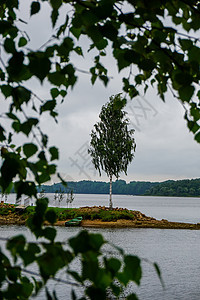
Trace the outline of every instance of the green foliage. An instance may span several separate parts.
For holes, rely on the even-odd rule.
[[[169,180],[155,185],[145,192],[145,195],[162,196],[167,196],[186,197],[200,197],[200,179],[193,179],[189,180],[176,180],[178,181]]]
[[[100,208],[96,210],[90,209],[66,208],[51,208],[51,209],[47,211],[47,215],[50,211],[54,212],[58,220],[63,220],[72,219],[78,217],[83,217],[83,220],[94,220],[96,219],[109,222],[110,221],[116,221],[120,219],[133,220],[135,219],[134,212],[135,211],[130,211],[126,209],[122,209],[118,210],[118,209],[111,210]]]
[[[30,171],[34,177],[33,184],[40,184],[49,178],[48,173],[53,174],[57,169],[51,165],[48,169],[49,150],[48,139],[39,126],[40,115],[48,111],[57,122],[56,104],[59,97],[65,97],[68,91],[77,81],[76,61],[71,54],[75,52],[80,55],[85,54],[79,41],[80,37],[88,37],[91,42],[89,49],[93,49],[94,57],[94,63],[90,68],[91,80],[94,85],[97,79],[108,85],[109,79],[108,66],[104,66],[102,60],[109,44],[112,49],[113,56],[120,70],[134,66],[139,69],[135,76],[129,72],[123,79],[123,90],[132,97],[137,96],[139,85],[144,85],[145,91],[148,87],[150,82],[157,86],[158,93],[163,100],[167,91],[172,89],[175,96],[183,103],[187,102],[188,110],[185,116],[189,129],[195,134],[195,140],[199,143],[199,107],[196,100],[200,94],[196,89],[199,81],[199,40],[188,33],[199,29],[198,14],[199,7],[196,1],[190,3],[179,1],[167,1],[163,4],[161,0],[156,2],[136,1],[129,3],[129,7],[124,10],[125,1],[98,1],[98,7],[96,1],[80,1],[80,3],[64,1],[50,1],[51,19],[54,30],[51,40],[51,46],[47,42],[43,47],[33,51],[27,46],[29,39],[25,31],[21,32],[19,24],[21,21],[26,26],[23,20],[18,20],[19,0],[8,1],[3,0],[0,5],[0,34],[2,39],[1,51],[10,55],[3,55],[4,61],[0,61],[0,74],[1,82],[0,87],[4,96],[10,98],[10,106],[6,116],[12,121],[12,134],[23,134],[28,137],[32,135],[34,139],[33,143],[39,148],[43,147],[46,154],[46,168],[41,169],[41,160],[38,156],[38,163],[32,163],[29,156],[17,161],[14,165],[13,175],[17,176],[21,172],[25,173],[23,180],[27,180],[27,175]],[[51,91],[51,98],[40,101],[32,90],[27,89],[26,84],[30,79],[36,77],[42,84],[44,80],[49,81],[52,86]],[[41,11],[44,5],[49,5],[44,1],[30,1],[30,14],[32,18]],[[57,30],[55,26],[59,15],[60,8],[64,9],[68,4],[72,8]],[[26,107],[31,102],[35,117],[30,117],[25,113]],[[12,183],[14,176],[7,176],[7,183],[2,179],[4,191]],[[8,139],[3,123],[1,124],[1,141]],[[11,150],[17,152],[20,145]],[[172,20],[169,27],[168,19]],[[36,138],[40,133],[40,139]],[[10,150],[8,142],[7,150]],[[54,152],[54,158],[58,157]],[[6,157],[2,156],[3,162]]]
[[[113,188],[112,190],[113,194],[130,195],[144,195],[167,196],[190,197],[200,197],[200,179],[190,179],[185,180],[176,180],[178,181],[170,180],[162,182],[148,182],[132,181],[129,183],[123,180],[116,180],[113,184]],[[68,188],[64,189],[66,194],[69,187],[70,187],[78,194],[109,194],[109,182],[87,181],[80,181],[78,182],[67,182]],[[51,186],[45,185],[38,189],[39,191],[42,187],[46,193],[52,193],[61,188],[61,183],[58,183]]]
[[[134,129],[128,130],[129,123],[129,119],[126,118],[126,112],[122,110],[126,104],[126,100],[120,96],[122,95],[118,93],[118,95],[110,97],[110,101],[102,107],[99,117],[100,121],[94,125],[94,128],[91,133],[91,138],[90,147],[88,151],[92,158],[92,162],[101,176],[101,168],[110,178],[110,208],[112,208],[112,176],[114,175],[118,178],[120,173],[123,172],[126,174],[128,165],[133,159],[136,145],[133,137]]]
[[[57,221],[65,221],[68,219],[72,219],[78,217],[83,217],[83,220],[94,220],[96,219],[104,221],[116,221],[121,219],[130,220],[135,220],[135,212],[127,209],[118,208],[111,210],[107,208],[101,208],[103,207],[95,208],[68,208],[50,207],[46,209],[45,215],[40,215],[40,219],[45,219],[49,224],[53,225]],[[0,207],[0,215],[8,215],[12,216],[12,214],[18,215],[19,213],[20,218],[25,220],[28,218],[28,224],[34,228],[35,224],[39,225],[39,221],[34,216],[39,216],[38,211],[35,215],[35,208],[30,206],[23,211],[17,212],[14,205],[8,204],[2,204]],[[40,210],[41,202],[44,198],[38,201],[39,210]]]
[[[54,193],[57,191],[62,190],[66,193],[67,193],[71,190],[72,190],[77,194],[109,194],[109,182],[95,181],[84,180],[82,181],[77,181],[79,182],[72,181],[68,181],[67,183],[67,187],[63,188],[62,183],[58,183],[51,185],[43,185],[37,188],[38,191],[44,190],[47,193]],[[142,195],[148,190],[154,186],[158,184],[158,182],[150,182],[136,181],[132,181],[128,183],[127,184],[125,180],[117,180],[112,183],[112,193],[114,194],[129,195]]]
[[[50,43],[46,43],[38,49],[32,50],[28,47],[29,39],[25,29],[21,30],[21,22],[25,28],[27,23],[19,17],[19,0],[0,0],[0,35],[1,39],[0,80],[0,87],[3,97],[8,98],[9,108],[1,115],[7,117],[12,124],[9,130],[1,117],[0,132],[0,141],[6,143],[1,148],[1,163],[0,184],[2,192],[10,192],[13,186],[18,198],[23,194],[37,198],[36,185],[40,185],[50,179],[52,174],[56,174],[56,165],[50,163],[58,158],[58,151],[48,144],[48,138],[41,128],[39,123],[40,115],[47,112],[57,121],[56,105],[59,97],[65,97],[69,89],[73,87],[77,81],[77,62],[72,53],[85,56],[88,50],[93,50],[94,62],[89,69],[92,85],[99,79],[106,86],[110,80],[108,66],[104,66],[103,59],[108,46],[112,48],[112,54],[120,71],[134,66],[138,71],[134,76],[129,69],[123,80],[123,90],[132,98],[138,95],[138,88],[142,84],[145,92],[150,84],[154,84],[160,96],[164,101],[167,90],[171,90],[175,96],[183,104],[187,104],[188,109],[185,115],[189,130],[193,131],[196,142],[200,143],[199,106],[200,93],[199,88],[200,71],[199,39],[191,33],[200,30],[198,1],[167,0],[149,1],[142,0],[128,1],[128,6],[125,0],[110,0],[76,1],[72,2],[60,0],[42,1],[31,1],[28,14],[33,18],[46,5],[50,6],[53,31]],[[37,262],[43,281],[33,281],[22,275],[20,265],[12,265],[8,258],[0,251],[0,299],[26,299],[30,297],[33,291],[38,291],[48,279],[55,274],[62,266],[61,258],[68,265],[77,249],[73,249],[69,252],[65,251],[59,243],[55,243],[55,230],[43,229],[43,222],[46,218],[47,201],[43,199],[38,205],[28,224],[31,229],[37,237],[44,237],[47,241],[40,245],[42,252],[35,255],[38,249],[31,247],[19,236],[19,242],[8,244],[8,248],[14,256],[20,258],[25,266],[29,264],[27,257],[30,253],[31,261]],[[106,299],[106,289],[110,288],[111,293],[118,297],[121,291],[115,284],[116,279],[126,286],[128,278],[122,270],[111,273],[118,269],[113,261],[108,265],[112,271],[108,271],[107,267],[101,267],[98,260],[99,256],[88,241],[88,252],[80,253],[83,264],[83,274],[74,274],[74,279],[80,278],[82,285],[94,276],[94,281],[91,285],[86,287],[85,292],[90,299],[97,299],[95,295],[102,299]],[[49,82],[52,86],[50,99],[41,99],[29,88],[31,78],[36,78],[40,83]],[[129,259],[136,269],[135,273],[130,270],[125,262],[126,271],[134,282],[138,283],[140,279],[140,267],[137,259]],[[24,145],[12,145],[12,136],[22,134],[27,140]],[[79,41],[82,37],[87,38],[91,43],[88,49],[84,52]],[[68,12],[63,22],[61,16],[59,29],[55,28],[61,9]],[[115,169],[114,164],[110,170],[117,175],[122,169]],[[47,214],[48,222],[53,223],[55,216]],[[77,237],[82,243],[84,234]],[[136,295],[130,295],[128,299],[136,299]],[[89,236],[88,239],[94,242],[95,238]],[[28,174],[32,174],[33,179],[29,180]],[[52,298],[47,289],[47,297]],[[109,171],[108,165],[105,171]],[[110,141],[112,148],[114,144]]]
[[[105,171],[108,176],[112,176],[114,175],[118,178],[120,172],[127,172],[127,167],[134,157],[133,152],[135,149],[135,143],[133,137],[134,130],[128,130],[129,121],[126,117],[126,113],[122,110],[127,102],[122,98],[120,94],[115,96],[110,97],[110,101],[102,107],[99,117],[101,121],[94,125],[94,129],[91,134],[91,139],[89,152],[92,158],[92,162],[101,175],[101,169]]]
[[[44,222],[51,220],[53,224],[52,212],[49,218],[46,198],[38,201],[32,216],[28,221],[29,228],[37,237],[41,237],[43,240],[38,240],[37,244],[32,242],[27,242],[26,238],[22,235],[16,236],[8,240],[6,246],[12,259],[11,262],[4,253],[0,250],[0,281],[1,289],[0,293],[1,299],[29,299],[33,293],[37,294],[47,283],[49,279],[56,280],[59,270],[65,271],[70,280],[74,279],[74,284],[84,287],[82,298],[74,298],[82,300],[84,296],[88,299],[105,299],[116,297],[120,297],[127,285],[132,282],[139,285],[141,278],[141,260],[136,256],[124,254],[123,249],[113,248],[113,257],[109,251],[109,255],[105,254],[104,246],[108,244],[100,234],[91,234],[86,231],[82,231],[75,237],[69,238],[67,251],[64,244],[56,241],[56,230],[52,227],[44,226]],[[40,279],[26,276],[26,267],[30,267],[33,262],[36,264],[39,270]],[[74,265],[76,266],[77,258],[79,259],[81,265],[81,269],[73,269]],[[156,271],[161,279],[161,274],[158,266],[154,264]],[[55,299],[55,290],[53,298],[47,289],[48,299]],[[136,297],[132,290],[127,290],[127,293],[132,293],[128,297]],[[40,220],[36,221],[39,212]]]
[[[5,203],[6,204],[0,204],[0,215],[7,215],[11,213],[14,213],[15,209],[15,206],[14,205]]]
[[[40,8],[40,2],[33,1],[31,4],[31,10],[30,14],[33,15],[39,12]]]

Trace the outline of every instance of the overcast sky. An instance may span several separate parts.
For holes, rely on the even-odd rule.
[[[133,100],[128,102],[126,110],[129,114],[131,125],[135,130],[136,150],[135,157],[128,169],[128,176],[122,174],[121,178],[127,181],[161,181],[169,179],[174,179],[195,178],[199,177],[200,155],[200,145],[195,142],[192,135],[187,128],[184,118],[184,111],[181,105],[175,100],[169,92],[165,104],[157,95],[156,89],[152,89],[143,97],[138,97]],[[90,138],[90,133],[94,125],[97,121],[102,105],[107,102],[110,96],[121,92],[121,75],[117,71],[114,61],[111,59],[108,50],[108,56],[105,60],[105,64],[109,69],[109,75],[113,77],[106,89],[102,83],[97,82],[94,87],[90,83],[90,77],[86,74],[78,73],[79,77],[78,82],[72,92],[67,95],[63,104],[59,106],[59,116],[57,125],[46,113],[41,121],[44,129],[50,137],[50,144],[58,146],[60,150],[60,159],[58,165],[58,170],[64,175],[67,180],[107,180],[105,173],[101,178],[95,171],[90,162],[90,158],[87,153],[87,149]],[[21,7],[21,13],[25,20],[30,22],[28,32],[32,40],[30,47],[35,49],[48,39],[51,34],[50,29],[50,23],[48,23],[48,12],[47,7],[37,16],[32,17],[30,21],[26,10],[27,6]],[[30,85],[35,92],[45,99],[49,98],[49,87],[46,83],[42,87],[38,84],[37,80],[33,80]],[[84,60],[77,56],[74,58],[81,69],[87,69],[91,64],[90,55]],[[82,43],[84,48],[86,42],[83,39]]]

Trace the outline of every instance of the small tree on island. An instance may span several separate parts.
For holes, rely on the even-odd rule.
[[[92,161],[95,167],[99,172],[101,177],[101,169],[105,171],[110,180],[110,195],[109,208],[112,209],[113,208],[112,197],[112,182],[113,174],[118,180],[120,172],[124,172],[127,176],[127,169],[128,165],[133,159],[136,146],[135,141],[133,137],[134,131],[133,129],[129,130],[128,127],[130,123],[128,118],[126,118],[127,112],[123,111],[123,109],[126,104],[126,100],[122,98],[121,93],[110,97],[110,101],[103,106],[99,115],[100,121],[95,124],[93,129],[91,133],[91,138],[90,147],[88,151],[92,158]]]

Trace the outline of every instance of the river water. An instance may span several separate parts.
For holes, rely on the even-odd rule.
[[[137,255],[152,262],[157,262],[160,267],[165,285],[164,290],[152,265],[144,260],[142,264],[143,268],[143,275],[140,287],[135,289],[139,299],[150,300],[148,299],[159,300],[200,300],[200,285],[199,281],[200,273],[200,231],[190,230],[145,229],[130,229],[91,229],[88,231],[103,234],[104,238],[110,242],[124,249],[128,253]],[[159,219],[163,218],[172,221],[178,221],[195,223],[200,222],[200,198],[182,198],[152,197],[113,195],[114,206],[138,210],[152,217]],[[75,199],[72,207],[96,205],[108,205],[108,195],[75,195]],[[28,240],[33,240],[33,236],[29,232],[27,228],[22,226],[0,226],[0,237],[6,237],[21,233],[25,234]],[[55,287],[58,293],[59,299],[70,299],[70,291],[71,287],[61,284],[56,284],[53,282],[49,284],[51,288]],[[58,240],[65,241],[70,237],[78,233],[82,229],[78,228],[58,228]],[[44,295],[42,292],[38,299],[44,299]],[[53,202],[53,193],[50,198],[52,204]],[[64,202],[60,204],[64,207]],[[64,279],[65,275],[61,277]]]

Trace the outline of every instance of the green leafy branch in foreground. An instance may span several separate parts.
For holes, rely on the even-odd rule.
[[[47,210],[48,204],[48,200],[46,198],[38,200],[34,213],[28,220],[27,225],[37,238],[42,238],[42,241],[34,242],[27,242],[23,235],[16,236],[8,240],[6,247],[12,257],[12,263],[4,253],[0,251],[0,299],[13,299],[15,294],[15,299],[27,299],[33,294],[37,295],[45,285],[46,293],[48,299],[57,299],[55,290],[52,294],[48,290],[48,279],[59,280],[59,271],[65,269],[66,275],[70,276],[71,280],[66,280],[62,278],[61,282],[70,284],[76,286],[83,287],[83,295],[79,298],[76,295],[76,291],[72,289],[72,299],[86,299],[97,300],[110,299],[114,296],[117,300],[122,294],[124,299],[137,299],[133,285],[126,291],[127,285],[133,284],[140,285],[142,275],[141,264],[141,259],[133,255],[126,255],[122,249],[113,246],[115,251],[115,255],[103,255],[106,251],[102,249],[107,243],[100,234],[91,234],[86,231],[82,231],[75,237],[69,239],[67,247],[60,242],[56,242],[56,230],[51,226],[44,228],[44,222],[47,221],[53,225],[56,220],[56,214],[54,210]],[[72,262],[78,259],[80,263],[80,269],[73,270],[71,266]],[[36,263],[38,268],[38,275],[31,271],[31,267],[33,263]],[[154,264],[155,270],[162,281],[158,266]]]
[[[58,148],[48,146],[48,137],[40,130],[39,121],[41,115],[48,113],[56,120],[56,105],[63,100],[70,88],[74,86],[78,79],[76,55],[85,56],[81,42],[88,38],[89,44],[88,49],[93,56],[93,65],[89,67],[92,85],[99,79],[107,86],[109,79],[108,72],[109,66],[104,64],[107,48],[110,44],[112,51],[112,57],[117,64],[119,72],[135,66],[135,73],[128,71],[128,76],[124,75],[122,80],[123,91],[133,98],[138,95],[138,87],[142,85],[146,91],[150,85],[154,85],[163,101],[167,91],[171,90],[181,103],[188,108],[186,115],[189,129],[194,133],[196,142],[200,142],[199,84],[200,76],[200,58],[199,39],[195,34],[200,28],[199,16],[200,12],[199,0],[169,0],[165,1],[127,0],[98,0],[88,1],[82,0],[72,1],[68,0],[30,1],[30,14],[33,18],[48,4],[50,8],[53,31],[52,38],[41,47],[35,50],[30,49],[30,41],[25,31],[20,25],[26,26],[26,22],[19,17],[19,0],[0,0],[0,90],[8,105],[5,113],[1,114],[0,134],[1,150],[1,167],[0,184],[3,193],[9,193],[14,185],[18,198],[23,194],[36,197],[36,184],[41,184],[48,180],[56,171],[56,166],[51,162],[58,159]],[[67,252],[55,240],[56,232],[54,228],[42,227],[43,221],[47,218],[53,225],[55,217],[54,213],[45,214],[47,202],[41,201],[29,223],[29,227],[37,237],[42,237],[48,240],[39,246],[35,243],[27,244],[24,237],[20,237],[12,243],[12,239],[8,244],[15,262],[18,255],[24,264],[28,265],[34,261],[39,265],[42,280],[31,283],[29,278],[22,275],[20,265],[12,265],[8,258],[1,251],[0,256],[0,267],[1,297],[25,299],[31,295],[34,286],[36,291],[42,285],[63,266],[63,261],[58,257],[63,257],[68,265],[74,254],[80,254],[83,262],[91,267],[92,263],[98,267],[98,272],[93,276],[102,272],[104,280],[99,287],[97,280],[84,290],[92,299],[94,290],[105,295],[105,289],[110,283],[110,290],[117,295],[119,291],[111,282],[115,278],[126,286],[128,278],[116,267],[117,263],[104,262],[106,270],[98,266],[99,250],[103,242],[102,238],[85,234],[88,249],[78,249],[71,240],[73,250]],[[51,84],[50,96],[43,100],[27,87],[31,78],[36,78],[40,84],[47,82]],[[126,262],[127,256],[124,260],[126,270],[132,281],[139,283],[140,275],[133,274]],[[12,145],[13,136],[21,134],[28,141],[21,145]],[[55,27],[61,8],[65,13],[63,24],[56,31]],[[81,274],[80,279],[83,283],[93,277],[86,268],[86,273]],[[139,258],[133,258],[136,272],[141,267]],[[2,122],[6,117],[10,122],[10,128]],[[28,180],[28,173],[33,175],[33,180]],[[56,264],[51,260],[55,258]],[[195,32],[193,37],[190,32]],[[32,137],[34,142],[29,142]]]
[[[20,16],[20,0],[2,0],[0,4],[0,49],[1,53],[0,62],[0,90],[8,105],[7,110],[1,114],[0,135],[0,143],[5,145],[1,150],[1,157],[2,161],[0,182],[3,192],[9,192],[14,187],[18,198],[23,194],[36,197],[36,190],[35,183],[40,185],[50,179],[51,175],[56,173],[56,165],[51,162],[57,160],[59,155],[57,148],[48,146],[48,136],[42,132],[39,121],[42,114],[48,114],[57,121],[57,104],[62,102],[69,91],[77,83],[79,62],[76,57],[85,59],[89,50],[93,60],[88,70],[93,85],[98,78],[106,87],[109,81],[109,65],[104,61],[108,48],[112,50],[110,55],[121,73],[123,69],[122,87],[123,91],[132,98],[138,96],[140,85],[146,91],[150,86],[154,86],[160,96],[164,101],[167,91],[172,91],[173,95],[182,103],[186,110],[185,116],[189,130],[193,132],[196,141],[200,142],[199,84],[200,76],[200,58],[199,39],[197,33],[200,28],[199,17],[200,13],[199,0],[185,1],[180,0],[154,1],[136,0],[132,1],[118,0],[69,1],[71,0],[31,1],[28,13],[33,20],[46,6],[49,8],[52,27],[52,35],[46,43],[34,50],[29,47],[35,41],[25,32],[29,25]],[[52,85],[49,96],[41,100],[30,87],[31,79],[35,79],[39,86],[45,83]],[[28,141],[22,145],[13,145],[12,141],[15,135],[24,136]],[[3,121],[5,117],[10,123],[10,129]],[[28,179],[28,174],[32,174],[33,180]],[[55,28],[60,17],[58,28]]]

